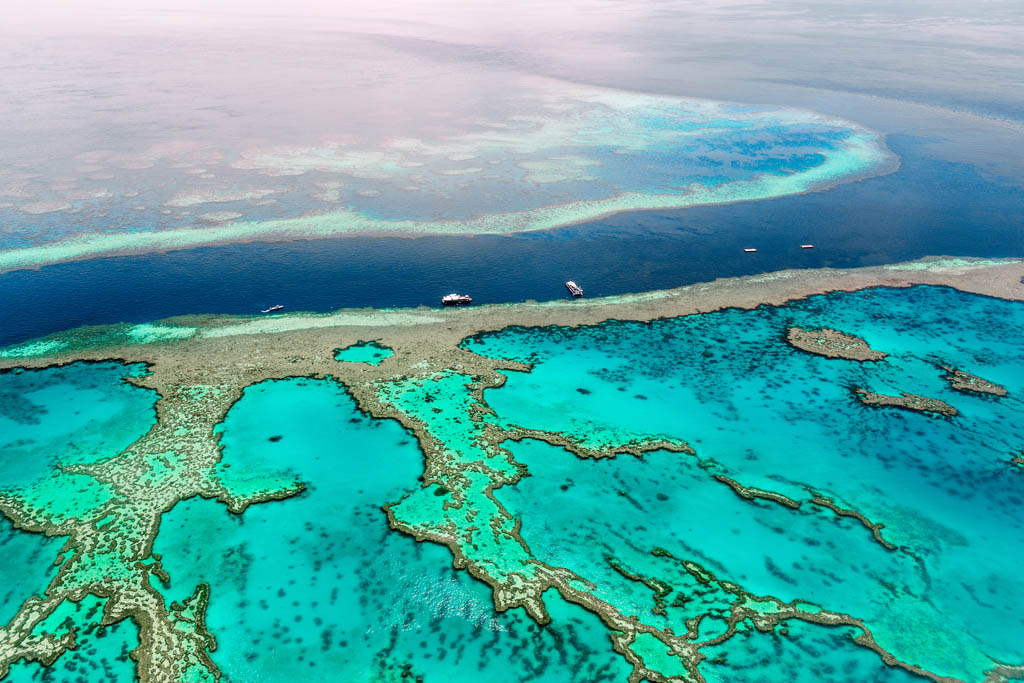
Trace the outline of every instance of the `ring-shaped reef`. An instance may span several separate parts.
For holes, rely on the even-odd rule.
[[[217,151],[225,167],[214,182],[190,174],[159,183],[169,194],[148,213],[117,204],[108,192],[90,200],[50,198],[77,214],[74,222],[60,212],[23,212],[16,205],[0,210],[4,230],[0,231],[0,272],[116,253],[138,253],[251,240],[282,240],[339,235],[400,234],[502,234],[556,228],[620,212],[756,200],[806,192],[892,170],[897,162],[879,134],[849,121],[804,110],[772,106],[745,106],[732,103],[620,91],[541,79],[521,79],[511,83],[499,101],[490,103],[486,114],[469,121],[444,120],[434,134],[385,131],[376,138],[327,137],[304,144]],[[182,161],[172,156],[154,156],[152,173],[163,174]],[[142,180],[137,173],[115,182],[125,194]],[[324,187],[330,187],[331,201],[323,204]]]

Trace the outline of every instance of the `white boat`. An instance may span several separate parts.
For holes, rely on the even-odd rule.
[[[757,252],[757,249],[755,248],[744,248],[744,252],[749,253],[753,253]]]
[[[463,305],[472,303],[472,298],[469,296],[455,293],[451,293],[442,297],[442,304],[446,306],[457,305]]]
[[[573,297],[582,297],[584,294],[584,290],[574,281],[569,280],[564,284],[568,290]]]
[[[281,310],[285,307],[282,305],[274,305],[267,309],[259,311],[262,313],[269,313],[274,312],[280,310]]]
[[[803,244],[801,245],[800,245],[802,249],[810,249],[814,248],[814,245],[812,244]]]

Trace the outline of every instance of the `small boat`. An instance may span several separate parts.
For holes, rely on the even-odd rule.
[[[756,248],[744,248],[744,252],[750,253],[754,253],[758,251],[757,250]]]
[[[269,313],[274,312],[280,310],[281,310],[285,307],[282,305],[275,305],[268,308],[269,309],[262,310],[259,312],[266,314],[264,313]]]
[[[802,249],[810,249],[814,248],[814,245],[812,244],[803,244],[801,245],[800,245]]]
[[[451,293],[442,297],[442,304],[446,306],[459,305],[463,305],[472,303],[472,298],[469,296],[455,293]]]
[[[584,294],[584,290],[574,281],[569,280],[564,284],[568,290],[573,297],[582,297]]]

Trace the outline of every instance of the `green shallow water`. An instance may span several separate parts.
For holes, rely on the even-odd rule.
[[[390,348],[380,345],[373,341],[368,342],[362,342],[337,350],[335,357],[337,360],[347,362],[360,362],[372,365],[378,365],[386,359],[395,354]]]
[[[770,502],[745,502],[683,455],[654,454],[643,460],[583,462],[547,445],[518,444],[512,450],[534,476],[496,494],[523,519],[523,536],[539,558],[566,565],[595,581],[610,601],[643,612],[651,598],[613,575],[604,554],[617,553],[655,574],[659,564],[648,554],[655,544],[700,563],[755,593],[803,599],[865,619],[880,642],[900,657],[948,675],[979,681],[993,659],[1024,661],[1024,622],[1018,606],[1024,586],[1018,571],[1023,555],[1021,473],[1009,461],[1024,445],[1024,367],[1019,339],[1024,327],[1024,305],[964,294],[943,288],[918,287],[910,290],[877,290],[817,297],[785,307],[727,311],[645,324],[611,323],[580,329],[510,329],[464,343],[477,353],[536,362],[531,374],[511,373],[506,386],[486,392],[487,402],[505,423],[565,432],[597,444],[639,432],[687,439],[704,459],[741,482],[807,500],[808,486],[886,525],[884,536],[905,550],[885,551],[862,526],[806,504],[796,512]],[[861,337],[891,356],[879,364],[827,359],[792,349],[783,339],[790,324],[833,327]],[[900,390],[940,398],[962,411],[953,419],[861,405],[852,397],[851,384],[894,394]],[[937,364],[952,365],[1003,385],[1011,393],[1001,399],[957,393],[947,385]]]
[[[398,423],[373,421],[358,412],[352,399],[333,383],[301,379],[265,383],[249,387],[224,422],[224,461],[232,471],[289,473],[310,484],[306,492],[293,499],[252,507],[239,517],[229,514],[222,505],[196,498],[182,503],[164,516],[155,546],[171,578],[168,599],[186,598],[202,580],[212,585],[207,624],[219,641],[213,656],[228,681],[333,680],[400,680],[404,665],[427,680],[562,681],[624,680],[630,668],[607,647],[607,634],[596,617],[553,596],[549,604],[557,623],[543,630],[519,611],[496,615],[486,586],[452,569],[449,550],[390,531],[381,507],[414,487],[423,468],[419,449]]]
[[[114,362],[90,363],[80,362],[65,366],[34,370],[15,370],[0,374],[0,487],[29,484],[49,474],[56,463],[87,463],[115,455],[146,433],[155,421],[154,405],[157,398],[155,392],[123,382],[121,378],[145,373],[143,364],[125,365]]]
[[[55,466],[60,463],[77,464],[90,463],[114,456],[147,432],[155,420],[155,393],[124,382],[122,378],[144,374],[144,364],[76,363],[61,367],[0,373],[0,493],[15,499],[22,507],[33,511],[38,522],[59,524],[73,517],[83,518],[96,513],[112,494],[109,486],[85,475],[59,473]],[[6,624],[28,597],[41,594],[56,574],[58,554],[67,539],[17,530],[5,518],[0,524],[0,624]],[[12,668],[9,680],[80,680],[94,666],[102,665],[98,672],[127,670],[129,677],[135,666],[114,664],[122,650],[118,645],[115,657],[106,651],[107,644],[124,641],[128,627],[115,626],[96,636],[94,647],[87,644],[92,636],[79,636],[84,644],[71,656],[61,660],[51,670],[32,663]],[[46,623],[59,626],[66,619],[76,622],[93,608],[85,603],[63,605]]]
[[[171,582],[153,585],[169,602],[189,597],[203,581],[212,587],[206,622],[218,643],[212,656],[228,681],[332,680],[625,681],[632,667],[610,648],[610,633],[597,617],[548,590],[543,596],[552,624],[540,628],[520,609],[495,614],[489,586],[453,568],[449,549],[389,530],[383,504],[412,529],[453,528],[467,557],[498,579],[532,575],[539,562],[569,569],[593,584],[586,589],[625,615],[680,634],[701,614],[700,639],[720,635],[738,583],[753,610],[769,614],[778,608],[767,596],[861,617],[882,646],[907,662],[968,681],[980,681],[994,661],[1024,662],[1019,569],[1023,555],[1021,470],[1010,461],[1024,446],[1023,305],[931,287],[820,296],[782,307],[726,311],[644,324],[615,322],[584,328],[508,329],[464,341],[473,352],[535,363],[484,395],[498,423],[562,432],[592,447],[653,436],[689,441],[697,456],[661,451],[592,461],[540,441],[506,442],[512,463],[486,449],[468,376],[447,371],[379,384],[379,399],[407,414],[438,442],[439,481],[422,487],[423,457],[415,439],[396,422],[368,418],[336,382],[298,378],[249,386],[218,428],[224,449],[217,473],[232,493],[246,495],[297,479],[308,486],[300,495],[230,514],[220,502],[186,499],[163,515],[153,551],[162,555]],[[51,472],[65,456],[88,462],[114,453],[150,427],[153,395],[119,380],[142,367],[77,363],[66,368],[0,375],[3,416],[22,438],[4,465],[24,482],[11,488],[56,519],[95,511],[105,501],[102,490]],[[854,629],[824,627],[790,619],[770,633],[757,632],[745,621],[734,639],[707,649],[700,669],[709,681],[908,681],[914,678],[853,643]],[[16,663],[9,680],[130,680],[136,632],[128,622],[100,632],[95,626],[100,600],[89,597],[80,605],[65,603],[44,625],[59,632],[65,622],[83,627],[83,646],[49,668]],[[44,589],[62,539],[2,529],[0,575],[8,619],[25,598]],[[818,357],[789,347],[784,334],[793,325],[836,327],[891,355],[873,364]],[[851,393],[854,386],[887,393],[910,392],[942,399],[961,411],[953,418],[861,405]],[[938,366],[951,365],[1003,385],[1010,393],[1000,398],[955,392]],[[884,526],[881,535],[899,549],[885,549],[859,521],[809,503],[812,489]],[[798,511],[767,500],[748,501],[714,478],[715,473],[801,501]],[[632,648],[665,675],[683,671],[654,637],[640,636]],[[516,464],[531,476],[486,492],[517,474]],[[449,508],[456,490],[465,497],[464,508]],[[510,535],[518,520],[526,547]]]
[[[41,592],[56,573],[53,563],[61,547],[66,539],[26,533],[18,530],[6,519],[0,519],[0,609],[0,623],[6,624],[16,613],[24,599],[34,592]]]
[[[817,683],[821,681],[857,681],[863,683],[910,683],[923,680],[902,670],[882,666],[875,654],[850,642],[856,629],[827,629],[795,620],[786,626],[787,633],[765,635],[749,629],[738,635],[726,645],[708,648],[705,652],[709,660],[702,667],[702,672],[709,683],[732,683],[740,680],[746,683]]]
[[[78,648],[67,652],[50,667],[44,667],[38,663],[21,661],[12,666],[9,675],[4,680],[10,683],[98,683],[112,681],[129,681],[134,679],[135,664],[129,657],[129,652],[138,645],[138,631],[130,621],[123,621],[108,627],[99,627],[104,601],[92,596],[88,596],[79,603],[65,602],[39,626],[38,632],[62,633],[72,627],[78,628],[77,635]]]

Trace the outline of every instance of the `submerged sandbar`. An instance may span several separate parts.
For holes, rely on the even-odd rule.
[[[894,170],[899,162],[879,134],[852,121],[782,105],[746,107],[726,102],[631,92],[545,79],[519,78],[502,85],[504,92],[473,122],[436,121],[417,132],[384,129],[384,137],[328,136],[292,144],[233,149],[209,148],[205,168],[218,171],[210,176],[180,175],[168,185],[167,172],[190,157],[156,156],[149,160],[161,182],[133,174],[117,180],[119,193],[134,197],[143,182],[160,187],[150,209],[132,200],[130,224],[110,220],[119,207],[102,205],[103,216],[53,222],[40,230],[32,205],[12,206],[10,222],[26,237],[12,239],[0,232],[0,272],[113,255],[138,254],[250,241],[282,241],[340,236],[509,234],[565,227],[617,213],[760,200],[814,191]],[[77,209],[60,192],[47,206],[53,211]]]
[[[77,360],[120,358],[158,362],[162,359],[193,359],[186,364],[244,363],[249,368],[267,362],[287,362],[295,371],[302,362],[335,369],[334,350],[372,339],[396,352],[385,367],[401,369],[405,364],[457,346],[465,337],[510,326],[575,326],[596,324],[610,319],[640,321],[704,313],[731,307],[749,309],[762,305],[778,305],[817,294],[881,287],[948,286],[965,292],[1011,300],[1024,300],[1024,261],[1016,259],[976,259],[945,257],[928,257],[914,262],[865,268],[788,270],[758,276],[726,278],[665,290],[571,301],[528,302],[449,309],[422,307],[411,309],[344,309],[324,314],[296,313],[274,316],[183,316],[150,323],[79,328],[0,349],[0,367],[37,367]],[[260,354],[244,359],[244,349],[260,349]]]

